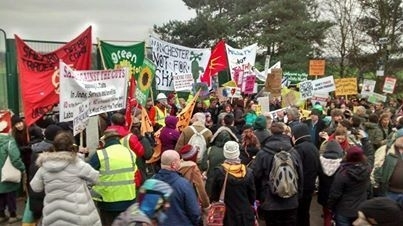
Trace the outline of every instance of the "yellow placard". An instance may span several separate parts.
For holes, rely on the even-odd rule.
[[[336,96],[355,95],[357,94],[357,78],[343,78],[339,79],[334,79],[336,88],[335,93]]]

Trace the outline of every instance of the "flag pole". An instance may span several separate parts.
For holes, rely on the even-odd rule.
[[[105,64],[105,60],[104,59],[101,45],[100,40],[97,36],[97,46],[99,50],[100,54],[100,58],[101,58],[102,65],[105,71],[107,69]]]

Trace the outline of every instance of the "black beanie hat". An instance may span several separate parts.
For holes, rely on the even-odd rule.
[[[41,140],[45,137],[44,136],[41,128],[35,125],[33,125],[29,127],[28,131],[30,138],[31,141],[36,140]]]
[[[11,123],[13,128],[17,123],[22,122],[24,121],[17,115],[13,115],[11,118]]]
[[[328,142],[327,142],[323,156],[324,157],[328,159],[338,159],[343,158],[343,150],[339,143],[337,141],[333,140]]]
[[[401,214],[402,216],[402,211],[400,206],[395,201],[385,197],[379,197],[364,201],[359,207],[357,211],[361,211],[367,219],[372,218],[378,223],[376,225],[390,226],[394,226],[403,225],[402,219]]]
[[[304,123],[298,123],[291,128],[292,134],[296,140],[297,139],[300,138],[304,136],[309,136],[310,134],[310,132],[308,126]]]
[[[44,133],[45,134],[45,138],[46,140],[53,141],[54,139],[57,134],[58,133],[64,129],[60,128],[62,127],[53,124],[49,125],[46,129]]]

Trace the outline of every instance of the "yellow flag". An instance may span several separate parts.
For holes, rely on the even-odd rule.
[[[200,93],[200,89],[195,95],[193,98],[186,106],[177,116],[179,120],[178,119],[177,128],[180,132],[189,125],[195,105]]]
[[[141,119],[141,124],[140,131],[142,136],[144,136],[146,132],[153,132],[153,129],[151,121],[149,118],[148,114],[145,108],[143,107],[142,106]]]
[[[236,83],[234,83],[236,82],[232,80],[227,82],[221,85],[224,87],[237,87]]]

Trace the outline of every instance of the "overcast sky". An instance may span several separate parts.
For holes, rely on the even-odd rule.
[[[92,34],[94,42],[98,36],[101,40],[116,40],[139,41],[148,39],[148,35],[154,24],[159,26],[172,20],[187,20],[195,16],[195,12],[188,9],[185,5],[182,0],[63,0],[0,0],[0,28],[6,32],[8,38],[13,38],[15,33],[23,39],[55,41],[68,41],[76,37],[89,26],[92,25],[93,30]]]

